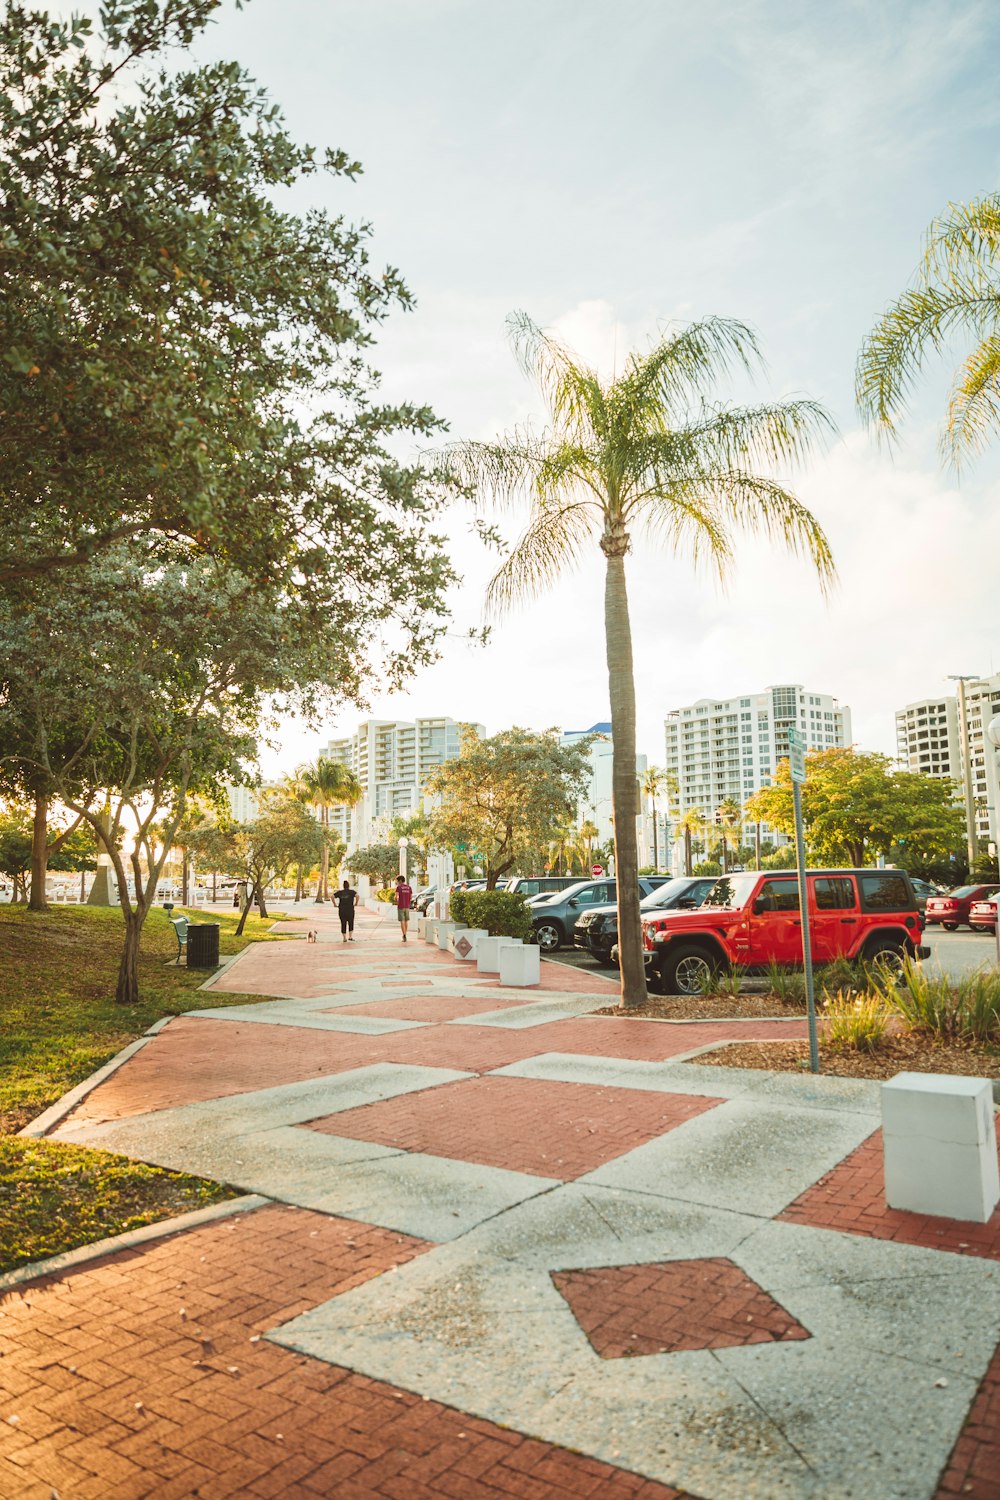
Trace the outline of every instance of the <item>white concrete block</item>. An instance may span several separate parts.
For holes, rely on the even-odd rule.
[[[503,936],[489,936],[478,941],[476,953],[477,972],[495,974],[499,972],[499,951],[502,946],[509,945],[522,946],[519,940]]]
[[[986,1223],[1000,1200],[1000,1170],[998,1166],[992,1087],[990,1080],[908,1073],[899,1075],[882,1087],[883,1129],[886,1199],[890,1207],[960,1220]]]
[[[466,924],[447,921],[440,921],[437,925],[437,942],[438,946],[441,950],[448,951],[449,945],[449,939],[454,931],[464,928]]]
[[[540,950],[536,944],[509,944],[500,948],[499,955],[499,977],[501,985],[516,987],[532,986],[540,984]]]
[[[414,924],[416,936],[420,939],[424,937],[425,926],[427,919],[424,915],[417,915]]]
[[[426,919],[423,934],[424,939],[428,944],[436,946],[437,942],[437,919],[431,918]]]
[[[488,932],[484,929],[465,928],[459,929],[452,933],[449,942],[449,950],[458,960],[469,961],[475,960],[479,940],[488,936]]]
[[[909,1136],[927,1135],[936,1140],[965,1144],[981,1144],[995,1137],[994,1112],[991,1082],[977,1078],[905,1072],[898,1075],[882,1087],[883,1129],[890,1133]]]

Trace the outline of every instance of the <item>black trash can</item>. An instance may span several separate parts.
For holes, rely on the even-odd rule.
[[[189,924],[187,931],[187,968],[213,968],[219,966],[220,940],[220,924]]]

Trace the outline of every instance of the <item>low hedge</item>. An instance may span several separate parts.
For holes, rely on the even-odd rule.
[[[507,936],[528,942],[534,941],[534,931],[525,898],[517,894],[500,891],[477,890],[473,891],[456,891],[451,897],[450,910],[453,918],[474,928],[484,929],[492,936]]]

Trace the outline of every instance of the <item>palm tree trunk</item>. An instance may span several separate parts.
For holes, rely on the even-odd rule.
[[[323,831],[323,838],[320,873],[316,897],[314,904],[323,904],[324,900],[328,898],[327,886],[328,882],[329,847],[326,835],[328,811],[324,805],[321,809],[321,827]]]
[[[655,798],[651,798],[653,830],[653,858],[654,874],[659,872],[658,842],[657,839],[657,819]]]
[[[689,826],[684,826],[684,852],[685,874],[690,877],[692,873],[692,848],[691,831]]]
[[[631,635],[624,564],[627,537],[612,534],[601,541],[607,560],[605,596],[605,624],[613,750],[612,773],[612,799],[614,811],[615,869],[617,894],[621,1003],[624,1008],[638,1007],[648,999],[642,948],[638,879],[636,751],[636,716]]]

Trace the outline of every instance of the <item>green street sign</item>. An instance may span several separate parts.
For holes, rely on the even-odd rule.
[[[457,851],[462,852],[466,852],[466,844],[461,842],[460,842],[455,845]]]
[[[789,755],[789,765],[792,782],[802,783],[806,782],[805,753],[805,742],[803,736],[794,728],[789,728],[788,733]]]

